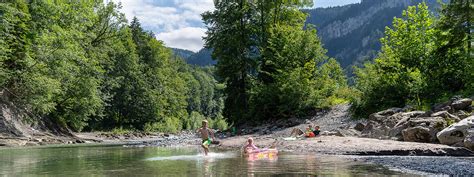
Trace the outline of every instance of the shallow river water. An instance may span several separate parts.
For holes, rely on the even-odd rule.
[[[207,156],[203,156],[198,148],[176,148],[142,147],[104,146],[58,146],[54,147],[24,148],[16,148],[0,149],[0,176],[299,176],[318,175],[354,176],[367,175],[371,176],[402,175],[414,175],[391,170],[380,165],[369,164],[338,156],[307,154],[280,153],[277,158],[256,160],[252,161],[243,157],[237,152],[228,151],[222,152],[214,152]]]

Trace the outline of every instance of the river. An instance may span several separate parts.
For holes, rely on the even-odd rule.
[[[63,146],[20,148],[8,148],[0,149],[0,176],[269,176],[273,175],[284,176],[330,175],[345,176],[351,176],[368,175],[372,176],[397,175],[407,175],[399,171],[395,171],[380,165],[376,165],[338,156],[311,154],[280,153],[277,158],[256,160],[252,161],[241,156],[238,152],[230,151],[214,152],[206,157],[201,154],[199,148],[174,148],[106,146],[102,145],[92,146]]]

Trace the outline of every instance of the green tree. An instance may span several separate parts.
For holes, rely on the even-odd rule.
[[[356,70],[356,88],[361,91],[360,100],[354,101],[354,109],[357,114],[361,115],[365,115],[378,110],[395,106],[402,107],[409,103],[419,106],[423,104],[420,100],[426,86],[426,81],[423,72],[430,70],[425,64],[431,60],[431,52],[433,51],[435,35],[434,24],[434,18],[430,13],[426,4],[422,3],[417,6],[411,6],[405,11],[403,11],[403,18],[394,18],[392,29],[387,27],[385,33],[385,37],[381,39],[382,45],[382,49],[373,64],[369,63],[365,64],[365,68]]]
[[[0,28],[0,83],[2,86],[2,90],[6,89],[10,92],[17,93],[20,98],[24,96],[17,92],[22,89],[19,88],[23,81],[28,75],[29,66],[33,63],[33,61],[30,55],[31,45],[31,34],[28,30],[31,18],[27,4],[23,1],[19,0],[0,4],[0,19],[1,23]]]
[[[440,19],[436,25],[437,32],[436,35],[436,47],[433,53],[433,60],[427,64],[429,69],[426,76],[429,77],[432,96],[435,96],[448,92],[454,93],[466,88],[474,88],[473,82],[474,70],[474,62],[472,50],[472,32],[474,29],[472,23],[474,21],[473,16],[474,7],[471,0],[454,0],[446,4],[444,4],[440,14]]]
[[[202,15],[204,22],[208,27],[207,35],[205,38],[205,47],[214,49],[212,54],[213,58],[217,59],[217,75],[222,79],[226,86],[225,91],[226,95],[224,116],[233,121],[237,121],[245,114],[248,109],[248,100],[249,98],[248,91],[251,85],[252,76],[251,73],[255,65],[254,53],[255,53],[253,34],[251,14],[251,3],[245,0],[235,2],[215,1],[215,8],[217,9],[212,12],[206,12]]]

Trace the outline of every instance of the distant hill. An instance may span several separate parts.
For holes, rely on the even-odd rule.
[[[190,64],[202,66],[207,66],[214,65],[218,62],[214,60],[213,60],[211,56],[213,50],[204,48],[192,55],[188,58],[185,60]]]
[[[188,58],[192,55],[196,53],[195,52],[188,50],[176,48],[170,48],[173,52],[174,55],[184,59]]]
[[[201,66],[209,66],[214,65],[217,63],[216,61],[212,59],[211,54],[212,54],[212,50],[204,48],[199,51],[196,53],[188,50],[173,48],[171,48],[174,54],[175,55],[180,57],[181,58],[182,58],[189,64]]]

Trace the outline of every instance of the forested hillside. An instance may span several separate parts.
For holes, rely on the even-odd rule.
[[[183,59],[189,64],[196,66],[212,66],[216,64],[216,61],[212,59],[211,54],[212,54],[212,50],[204,48],[197,52],[196,53],[194,52],[182,49],[172,48],[173,54]]]
[[[136,18],[129,23],[119,11],[120,7],[113,3],[104,4],[100,1],[28,1],[18,0],[0,4],[0,69],[0,82],[2,97],[14,102],[38,117],[49,119],[56,124],[77,131],[86,130],[110,130],[116,128],[171,132],[196,128],[198,121],[208,117],[212,126],[219,125],[221,129],[226,126],[221,114],[223,109],[222,86],[213,78],[213,68],[197,68],[189,65],[179,58],[173,60],[172,51],[154,37],[153,33],[143,29]],[[30,117],[31,121],[40,121]]]
[[[196,53],[195,52],[183,49],[175,48],[169,48],[172,50],[173,54],[173,55],[177,56],[177,57],[182,59],[186,59],[192,55]]]
[[[216,64],[217,62],[211,58],[212,51],[213,50],[204,48],[185,59],[189,64],[200,66],[211,66]]]

